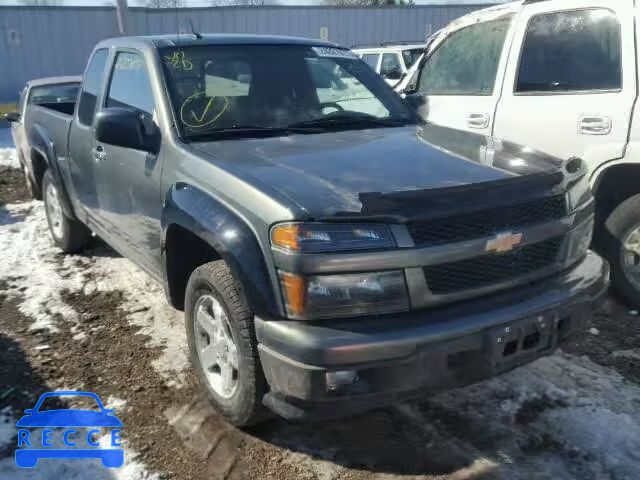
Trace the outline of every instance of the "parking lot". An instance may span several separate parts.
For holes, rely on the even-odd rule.
[[[83,478],[116,479],[175,478],[377,479],[416,478],[474,479],[481,478],[528,479],[636,479],[640,461],[640,315],[610,300],[571,348],[486,382],[436,395],[415,403],[403,403],[340,421],[300,425],[277,420],[243,431],[226,424],[199,395],[188,362],[182,313],[168,307],[162,291],[141,271],[96,238],[82,254],[63,256],[52,246],[41,202],[28,201],[7,129],[0,129],[0,252],[0,479]],[[108,408],[114,408],[124,425],[125,467],[113,471],[88,463],[42,460],[44,469],[18,470],[14,463],[15,421],[45,392],[55,390],[83,390],[97,393]]]

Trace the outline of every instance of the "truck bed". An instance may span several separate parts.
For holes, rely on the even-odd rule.
[[[68,146],[68,135],[69,127],[73,118],[73,114],[75,107],[75,102],[66,102],[64,103],[51,103],[36,105],[31,105],[27,107],[28,111],[26,128],[27,132],[32,132],[35,126],[38,126],[46,131],[56,148],[56,155],[59,157],[66,157]]]

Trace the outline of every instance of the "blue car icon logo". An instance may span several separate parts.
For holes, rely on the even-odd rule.
[[[25,415],[17,422],[18,432],[18,448],[15,452],[15,461],[17,466],[23,468],[30,468],[35,467],[39,459],[51,458],[64,459],[76,459],[99,458],[105,467],[116,468],[122,466],[124,462],[124,452],[122,448],[100,448],[100,441],[94,437],[101,432],[95,427],[106,427],[111,429],[110,436],[110,447],[120,447],[120,435],[122,423],[115,415],[113,410],[105,408],[97,395],[90,392],[65,391],[43,393],[34,408],[25,410]],[[44,399],[57,396],[69,396],[90,397],[95,400],[100,410],[98,411],[82,409],[63,409],[39,411]],[[52,438],[54,434],[53,428],[60,430],[64,428],[64,432],[57,432],[61,437],[66,448],[53,448]],[[36,433],[28,429],[42,426],[42,440],[34,438]],[[86,429],[90,428],[86,434],[81,434],[73,427]],[[82,445],[84,440],[89,448],[81,448],[76,445]]]

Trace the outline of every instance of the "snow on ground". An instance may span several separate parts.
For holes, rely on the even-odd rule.
[[[77,322],[77,315],[74,309],[62,300],[61,295],[62,290],[78,291],[83,287],[83,278],[82,271],[74,268],[71,257],[60,257],[62,265],[58,264],[56,256],[58,252],[51,242],[42,204],[36,200],[25,204],[9,205],[0,210],[0,248],[3,260],[0,264],[0,278],[9,281],[8,295],[14,294],[21,297],[20,311],[33,320],[32,329],[48,329],[56,332],[56,318],[66,321]]]
[[[64,302],[61,293],[65,290],[89,294],[96,291],[122,291],[124,300],[122,307],[128,313],[127,317],[131,324],[138,326],[141,334],[149,335],[151,346],[163,347],[163,353],[153,365],[166,377],[169,384],[181,386],[183,378],[181,374],[189,363],[185,350],[186,340],[182,315],[168,305],[162,289],[144,273],[128,260],[112,253],[107,247],[101,246],[97,256],[89,257],[91,250],[85,255],[62,255],[52,242],[41,202],[33,201],[25,204],[9,205],[0,210],[0,249],[3,259],[0,265],[0,278],[9,281],[8,293],[21,298],[19,310],[33,320],[31,329],[45,329],[56,331],[56,323],[62,321],[78,323],[78,315],[74,308]]]
[[[162,288],[129,260],[119,256],[113,257],[104,256],[95,258],[85,266],[95,280],[85,286],[84,293],[90,293],[94,288],[100,291],[121,290],[125,300],[121,308],[128,313],[127,318],[130,323],[141,328],[140,333],[151,337],[150,346],[159,346],[163,348],[163,353],[153,364],[157,371],[164,375],[170,385],[181,386],[183,381],[182,372],[188,367],[188,359],[185,347],[186,343],[183,314],[169,306]]]
[[[492,447],[503,452],[502,461],[510,479],[549,478],[594,478],[637,479],[640,462],[640,387],[627,381],[613,370],[596,365],[585,357],[578,357],[560,352],[504,375],[479,384],[441,394],[434,399],[434,404],[459,413],[464,418],[470,439],[477,436],[476,428],[483,429],[482,436],[498,443]],[[548,445],[544,450],[522,457],[523,445],[532,444]],[[522,456],[514,462],[513,455]],[[496,409],[501,413],[496,418]]]
[[[19,164],[17,154],[12,142],[11,136],[10,129],[6,128],[0,128],[0,166],[9,166],[15,168],[19,168]]]
[[[157,474],[151,474],[146,469],[137,459],[137,455],[122,441],[122,445],[124,452],[124,465],[119,468],[105,468],[99,459],[40,459],[35,468],[30,469],[18,468],[12,455],[0,460],[0,480],[88,480],[158,480],[162,478]],[[66,449],[61,436],[65,428],[54,428],[52,435],[53,449]],[[101,449],[111,449],[110,443],[111,439],[110,434],[106,428],[104,433],[98,440]],[[77,432],[70,438],[79,444],[84,441],[89,428],[76,428]],[[30,440],[33,446],[42,439],[42,428],[31,429]]]
[[[0,450],[6,446],[13,441],[14,436],[16,432],[15,422],[9,408],[7,408],[0,411]]]

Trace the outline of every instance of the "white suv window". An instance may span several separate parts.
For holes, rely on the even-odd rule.
[[[378,62],[379,54],[377,53],[366,53],[362,55],[362,60],[366,63],[375,71],[376,71]]]
[[[420,78],[419,87],[420,93],[431,95],[492,95],[499,63],[506,35],[511,22],[511,17],[503,19],[480,23],[466,27],[450,35],[432,54],[425,65]]]
[[[574,11],[559,12],[537,15],[530,20],[523,46],[515,89],[516,93],[541,92],[559,92],[605,90],[613,90],[622,88],[621,43],[620,25],[614,13],[606,9],[589,9]]]
[[[384,53],[382,57],[380,69],[380,75],[391,80],[401,79],[403,73],[402,68],[399,57],[397,53]]]

